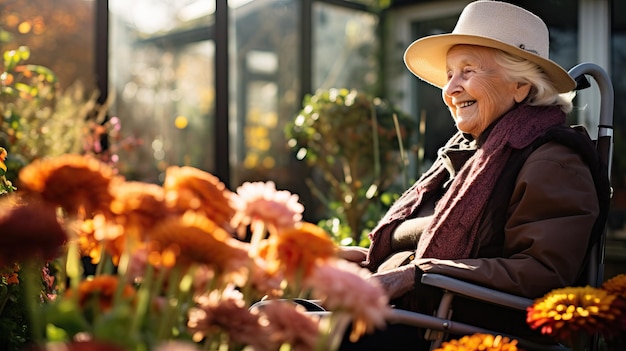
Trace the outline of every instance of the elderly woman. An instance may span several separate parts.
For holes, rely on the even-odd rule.
[[[539,17],[517,6],[497,1],[477,1],[469,4],[462,13],[452,33],[426,37],[413,42],[405,52],[405,62],[409,70],[423,80],[442,89],[442,97],[459,130],[439,152],[435,163],[390,209],[370,235],[371,247],[367,250],[345,248],[344,258],[359,262],[374,273],[372,277],[382,283],[396,307],[432,314],[437,293],[419,284],[423,272],[440,273],[499,290],[532,298],[539,297],[555,288],[576,284],[581,281],[584,259],[590,243],[602,230],[608,204],[608,182],[588,137],[565,125],[565,114],[572,109],[571,94],[576,85],[566,71],[548,58],[549,38],[547,27]],[[419,345],[421,333],[407,327],[390,325],[388,329],[365,337],[355,344],[345,341],[341,348],[362,350]],[[517,331],[526,328],[523,315],[512,317],[508,311],[490,309],[469,302],[455,307],[455,314],[487,327],[498,327]]]

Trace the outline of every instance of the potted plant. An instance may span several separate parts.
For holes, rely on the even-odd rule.
[[[306,180],[312,191],[329,211],[329,218],[325,227],[344,244],[361,244],[365,233],[375,225],[375,221],[380,217],[385,206],[389,206],[394,198],[392,186],[399,183],[404,189],[408,182],[406,169],[407,159],[404,149],[413,131],[413,124],[409,117],[382,99],[370,96],[357,90],[339,89],[331,89],[319,91],[304,98],[302,111],[286,126],[286,134],[289,139],[288,145],[295,151],[297,159],[307,162],[313,169],[313,174]]]

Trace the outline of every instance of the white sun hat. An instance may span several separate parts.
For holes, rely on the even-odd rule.
[[[524,9],[508,3],[497,1],[483,0],[470,3],[464,8],[452,33],[428,36],[414,41],[406,50],[404,56],[405,64],[411,72],[421,79],[441,89],[447,82],[446,65],[446,56],[448,51],[452,46],[460,44],[475,45],[499,49],[537,64],[545,73],[559,93],[569,92],[575,88],[575,82],[563,68],[549,59],[549,33],[546,25],[539,17]]]

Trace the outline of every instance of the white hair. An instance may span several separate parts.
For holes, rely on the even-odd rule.
[[[519,57],[510,54],[498,49],[494,49],[496,53],[495,58],[496,62],[504,69],[505,73],[509,79],[516,82],[527,83],[531,85],[531,89],[525,101],[528,105],[541,106],[550,106],[555,105],[560,107],[565,113],[569,113],[573,107],[572,101],[576,93],[571,92],[560,94],[559,93],[540,67],[534,63]]]

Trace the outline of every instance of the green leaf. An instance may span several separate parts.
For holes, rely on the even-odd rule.
[[[11,51],[6,51],[3,56],[4,60],[5,71],[9,72],[13,71],[15,67],[19,64],[20,60],[20,56],[19,56],[17,51],[15,50],[9,50]]]
[[[52,324],[48,324],[46,327],[46,338],[48,342],[64,342],[70,340],[70,338],[68,334],[64,329],[56,327],[56,326]]]
[[[48,322],[56,328],[52,330],[59,333],[56,329],[61,329],[68,335],[72,336],[80,332],[89,331],[89,324],[83,316],[80,309],[76,303],[68,299],[63,299],[55,303],[48,305],[45,311],[45,315]]]
[[[129,332],[131,329],[132,314],[133,312],[128,304],[122,304],[116,306],[106,313],[100,316],[94,326],[93,334],[96,339],[110,342],[130,347],[135,345],[139,345],[140,341],[140,335],[133,335]]]
[[[13,87],[7,86],[2,86],[0,90],[0,94],[4,95],[15,96],[17,95],[17,93]]]
[[[30,50],[28,47],[24,46],[20,46],[17,51],[18,51],[19,56],[21,59],[22,60],[28,60],[30,57]]]
[[[49,83],[55,83],[59,80],[58,79],[56,75],[52,70],[47,67],[39,65],[26,65],[26,68],[36,73],[44,76],[46,81]]]
[[[15,83],[15,89],[20,92],[21,92],[34,96],[36,95],[36,89],[33,87],[27,84],[18,82],[19,83]],[[35,91],[35,95],[33,95],[33,91]]]
[[[0,283],[0,300],[3,300],[6,296],[8,292],[8,288],[7,288],[6,284],[2,283]],[[1,172],[2,172],[1,168],[0,171]]]

